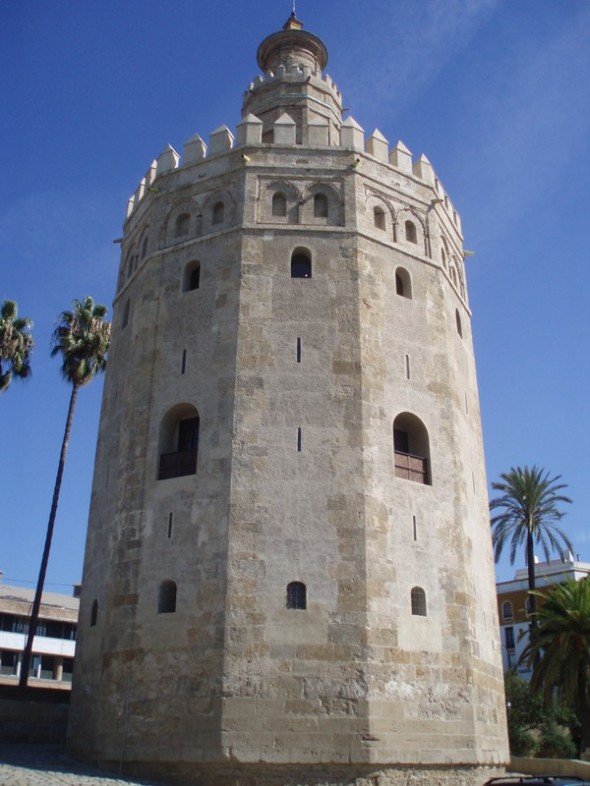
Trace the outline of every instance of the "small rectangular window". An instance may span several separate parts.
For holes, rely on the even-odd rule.
[[[181,374],[185,374],[186,364],[186,357],[187,353],[185,348],[183,351],[182,357],[181,368]]]
[[[297,434],[297,448],[298,452],[301,452],[302,448],[302,431],[301,427],[298,427]]]
[[[302,348],[301,345],[301,338],[299,337],[297,338],[296,347],[296,355],[297,363],[301,363]]]
[[[167,532],[168,539],[170,539],[172,534],[173,517],[173,513],[171,512],[169,513],[168,526],[168,534]]]
[[[409,381],[410,377],[410,358],[409,354],[405,354],[405,363],[406,377]]]
[[[411,518],[413,518],[413,537],[414,541],[417,541],[417,524],[416,517],[415,515]]]

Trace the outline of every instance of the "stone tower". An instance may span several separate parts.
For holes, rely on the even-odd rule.
[[[227,127],[187,140],[181,158],[170,146],[155,160],[128,204],[109,367],[106,379],[88,535],[69,744],[75,755],[109,766],[198,786],[316,784],[480,783],[507,760],[504,703],[480,419],[459,217],[425,156],[416,159],[400,141],[392,150],[379,130],[368,137],[351,117],[343,121],[341,94],[324,70],[327,50],[293,15],[282,30],[264,39],[257,53],[262,74],[248,86],[235,138]]]

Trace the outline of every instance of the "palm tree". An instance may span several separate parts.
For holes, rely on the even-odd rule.
[[[551,550],[560,550],[560,546],[572,552],[572,546],[568,537],[554,524],[565,515],[559,508],[560,503],[571,503],[571,499],[558,492],[568,486],[559,482],[561,475],[550,479],[548,471],[534,466],[530,469],[526,466],[513,468],[507,473],[501,474],[501,482],[492,482],[492,488],[502,494],[490,501],[490,510],[499,512],[491,518],[495,561],[498,562],[505,544],[510,539],[510,563],[513,564],[518,550],[524,543],[528,576],[529,593],[535,591],[535,561],[534,552],[535,544],[540,545],[548,562]],[[530,611],[532,615],[532,625],[536,625],[534,613],[536,609],[535,595],[530,595]]]
[[[583,745],[590,745],[590,578],[577,581],[573,579],[556,585],[547,593],[534,592],[544,600],[536,615],[537,625],[531,634],[528,646],[523,652],[520,660],[535,664],[531,681],[531,690],[541,689],[546,702],[550,702],[555,688],[562,700],[573,706],[582,727]]]
[[[61,371],[63,377],[72,387],[64,435],[62,444],[39,576],[29,624],[28,636],[23,656],[19,685],[23,688],[27,685],[32,654],[33,641],[36,631],[41,601],[58,503],[61,484],[77,396],[80,388],[90,383],[94,377],[106,368],[111,326],[109,322],[103,321],[108,309],[104,306],[95,304],[91,297],[86,297],[83,301],[73,300],[74,310],[62,312],[52,336],[51,356],[60,355],[62,360]]]
[[[13,377],[26,379],[31,374],[30,359],[34,345],[33,338],[29,331],[32,326],[32,321],[27,318],[18,318],[18,309],[15,301],[5,300],[0,310],[0,393],[8,388]]]

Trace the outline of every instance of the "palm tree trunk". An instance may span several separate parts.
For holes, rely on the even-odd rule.
[[[42,595],[44,586],[59,498],[62,479],[73,419],[74,411],[79,385],[74,384],[72,388],[66,423],[53,495],[44,548],[35,595],[28,628],[28,635],[23,655],[20,674],[19,687],[23,689],[27,687],[32,656],[33,642],[37,628]]]
[[[536,587],[535,568],[534,542],[532,533],[529,528],[527,535],[526,550],[527,554],[528,584],[529,592],[534,591]],[[538,625],[534,614],[536,610],[536,597],[531,594],[528,595],[530,612],[532,616],[531,623],[531,627],[535,627]]]

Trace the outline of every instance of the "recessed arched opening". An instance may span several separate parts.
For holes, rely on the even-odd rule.
[[[396,290],[396,294],[409,299],[412,299],[412,287],[410,274],[404,267],[398,267],[395,272]]]
[[[406,241],[411,242],[409,243],[417,244],[417,234],[416,225],[411,221],[406,219],[405,224],[405,233]]]
[[[142,260],[146,257],[148,249],[148,236],[145,236],[142,243],[141,250],[141,258]]]
[[[127,299],[124,305],[121,323],[121,328],[124,329],[128,325],[130,314],[130,299]]]
[[[187,213],[183,213],[176,218],[175,227],[175,237],[188,236],[190,229],[190,215]]]
[[[380,207],[376,206],[373,211],[374,223],[375,227],[381,230],[386,230],[386,219],[384,210]]]
[[[158,596],[158,613],[174,613],[176,610],[177,592],[177,586],[175,582],[171,580],[165,580],[160,584]]]
[[[195,290],[200,288],[200,276],[201,266],[199,261],[193,260],[186,265],[183,272],[183,278],[182,291],[186,292]]]
[[[91,607],[90,620],[90,626],[92,627],[96,626],[98,618],[98,600],[94,599]]]
[[[502,605],[502,617],[504,621],[513,621],[513,609],[511,601],[505,601]]]
[[[429,439],[426,428],[420,419],[411,413],[405,412],[400,414],[395,418],[393,426],[394,460],[395,472],[396,477],[424,484],[431,485],[429,465],[430,458]]]
[[[223,223],[224,219],[225,211],[225,207],[223,201],[217,201],[212,208],[212,224],[219,224]]]
[[[455,312],[456,329],[459,336],[462,338],[463,336],[462,322],[461,319],[458,309],[456,309]]]
[[[286,609],[294,609],[305,610],[307,606],[307,602],[306,585],[301,582],[292,582],[287,585],[286,598]]]
[[[198,411],[190,404],[179,404],[168,411],[160,423],[159,444],[159,457],[158,480],[196,474],[199,438],[200,421]]]
[[[426,595],[424,590],[420,587],[417,586],[412,588],[411,593],[411,614],[417,616],[427,616]]]
[[[279,217],[286,217],[287,213],[287,202],[285,194],[281,192],[276,192],[278,193],[273,194],[272,201],[272,216]]]
[[[296,248],[293,252],[291,258],[291,278],[312,278],[312,263],[311,254],[307,249],[301,248]]]
[[[316,193],[314,196],[314,217],[319,218],[327,218],[329,213],[329,208],[328,199],[326,195],[322,193]]]

